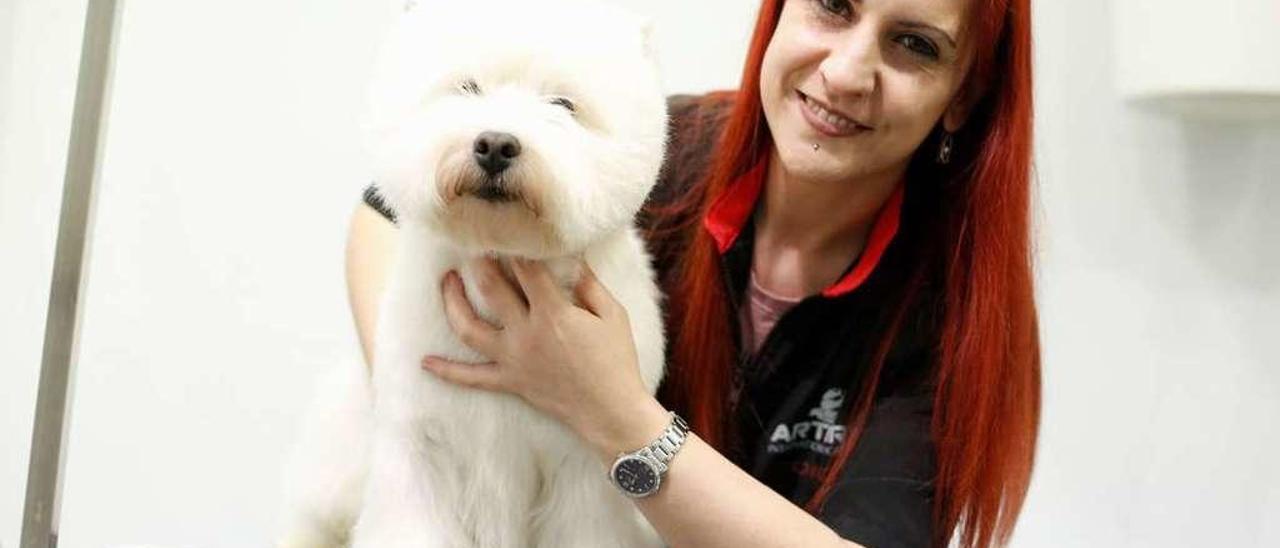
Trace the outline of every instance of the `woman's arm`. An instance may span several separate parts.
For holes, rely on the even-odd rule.
[[[635,502],[670,547],[726,548],[769,547],[846,547],[859,545],[840,538],[833,530],[739,468],[695,434],[690,435],[681,449],[674,457],[657,493]],[[648,398],[628,420],[629,424],[601,430],[618,432],[587,440],[607,467],[611,465],[619,452],[634,450],[656,439],[670,420],[667,412],[656,399]]]
[[[511,268],[521,288],[511,286],[492,259],[480,259],[473,265],[479,281],[475,287],[493,307],[500,329],[478,316],[465,295],[460,276],[447,274],[443,283],[445,315],[462,342],[494,361],[477,364],[454,362],[435,355],[424,358],[424,367],[444,380],[469,387],[511,393],[567,425],[591,446],[604,464],[598,471],[601,483],[609,481],[604,472],[619,452],[635,450],[656,438],[670,420],[667,411],[645,389],[640,378],[632,332],[625,308],[612,297],[584,262],[582,279],[575,289],[577,305],[564,296],[544,264],[536,261],[513,260]],[[855,547],[826,525],[741,470],[694,434],[674,457],[658,493],[635,502],[669,546],[697,548],[718,547]]]
[[[368,367],[372,367],[374,356],[374,337],[379,304],[394,251],[394,236],[397,229],[393,223],[365,202],[361,202],[356,208],[351,217],[346,248],[346,279],[349,301],[364,358]]]

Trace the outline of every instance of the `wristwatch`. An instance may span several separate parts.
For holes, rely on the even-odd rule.
[[[662,477],[668,468],[668,464],[684,443],[690,430],[685,420],[671,411],[671,422],[655,441],[633,452],[621,452],[610,469],[609,474],[610,479],[623,494],[633,498],[649,497],[659,489]]]

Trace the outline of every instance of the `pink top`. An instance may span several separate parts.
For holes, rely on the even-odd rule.
[[[754,268],[752,268],[747,290],[747,302],[740,308],[739,323],[743,347],[750,349],[752,356],[756,353],[779,318],[788,310],[803,299],[803,297],[786,297],[773,294],[758,284]]]

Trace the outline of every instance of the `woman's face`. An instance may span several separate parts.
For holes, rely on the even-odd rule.
[[[960,33],[968,0],[786,0],[775,32],[766,50],[761,70],[761,93],[763,109],[782,163],[789,175],[813,181],[846,181],[852,178],[903,173],[912,154],[945,114],[948,131],[958,129],[966,113],[957,97],[966,69]]]

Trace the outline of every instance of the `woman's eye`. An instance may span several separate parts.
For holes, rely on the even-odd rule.
[[[557,105],[565,109],[571,113],[576,113],[576,106],[573,101],[567,98],[563,97],[557,97],[550,99],[550,103]]]
[[[477,82],[473,79],[465,79],[457,85],[457,89],[462,93],[473,95],[477,95],[481,94],[481,90]]]
[[[824,11],[848,19],[852,14],[852,9],[849,0],[816,0]]]
[[[899,42],[914,52],[932,59],[936,59],[939,53],[936,47],[926,39],[916,35],[904,35],[899,38]]]

